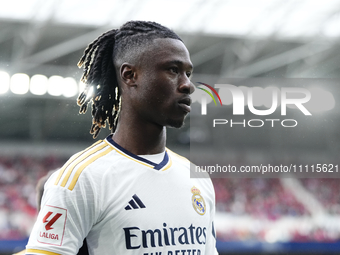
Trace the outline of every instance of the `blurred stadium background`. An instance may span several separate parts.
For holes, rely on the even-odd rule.
[[[94,142],[89,133],[91,118],[89,114],[79,116],[76,97],[82,85],[79,81],[81,73],[76,64],[87,44],[106,30],[118,27],[128,20],[149,20],[158,22],[173,29],[181,36],[189,50],[195,68],[193,81],[211,84],[226,83],[233,78],[250,79],[310,79],[309,83],[324,93],[328,93],[331,106],[316,114],[318,124],[308,129],[307,137],[300,143],[287,142],[282,128],[274,128],[267,132],[252,133],[252,129],[227,131],[231,133],[223,142],[221,152],[230,157],[231,163],[254,162],[258,154],[277,163],[291,162],[298,157],[305,164],[314,163],[317,158],[326,158],[339,163],[340,125],[338,101],[340,97],[340,0],[258,0],[213,0],[209,1],[151,0],[108,1],[70,0],[12,0],[1,2],[0,13],[0,245],[0,254],[8,254],[23,249],[36,216],[35,187],[37,180],[51,170],[59,167],[75,152]],[[244,179],[222,178],[214,179],[217,207],[216,228],[219,254],[340,254],[340,179]],[[183,155],[189,156],[190,129],[188,124],[182,130],[169,129],[168,147]],[[300,131],[294,133],[293,140],[306,135]],[[204,129],[195,131],[196,137],[204,134]],[[99,138],[104,138],[109,132],[103,130]],[[197,102],[192,107],[199,107]]]

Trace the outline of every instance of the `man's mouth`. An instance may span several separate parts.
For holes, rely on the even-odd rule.
[[[179,102],[178,102],[180,106],[185,112],[190,112],[191,110],[191,106],[190,108],[191,103],[191,99],[190,97],[186,97],[186,98],[179,100]]]

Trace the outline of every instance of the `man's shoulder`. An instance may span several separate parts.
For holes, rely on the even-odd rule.
[[[69,160],[54,174],[52,181],[54,185],[68,188],[69,190],[73,190],[76,184],[84,175],[86,176],[85,181],[89,181],[100,178],[103,174],[103,170],[111,169],[115,164],[114,155],[113,151],[114,151],[113,147],[105,140],[100,140],[83,150],[71,156]]]

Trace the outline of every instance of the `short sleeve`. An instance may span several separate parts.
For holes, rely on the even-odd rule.
[[[61,186],[56,184],[56,179],[60,170],[51,176],[45,185],[45,189],[39,214],[30,236],[26,249],[26,254],[40,254],[53,255],[58,254],[73,255],[77,253],[89,231],[90,231],[95,221],[96,216],[95,207],[94,188],[89,178],[80,177],[73,190]]]

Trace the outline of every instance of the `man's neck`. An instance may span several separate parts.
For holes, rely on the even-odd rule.
[[[112,138],[114,141],[125,149],[136,155],[144,155],[161,153],[165,150],[166,138],[166,127],[159,126],[153,125],[139,125],[130,123],[126,124],[123,122],[118,124],[117,128]]]

